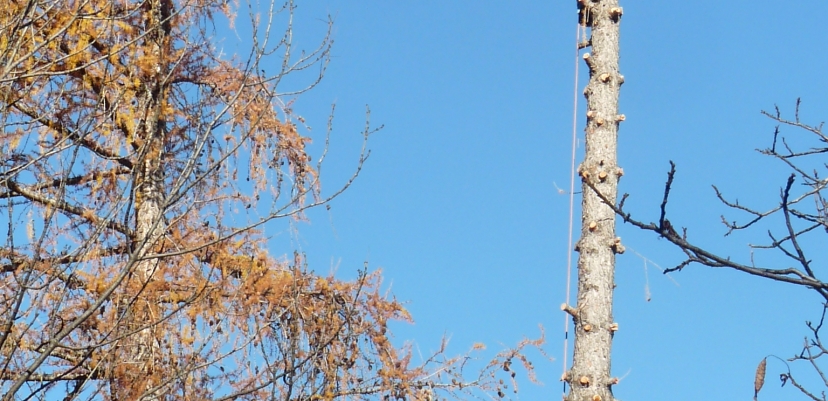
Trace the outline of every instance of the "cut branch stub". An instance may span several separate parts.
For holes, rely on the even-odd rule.
[[[622,245],[620,237],[616,237],[610,247],[617,254],[623,254],[625,251],[625,247]]]
[[[561,310],[566,312],[567,313],[575,319],[577,319],[579,313],[577,309],[565,303],[564,302],[561,306]]]
[[[614,7],[610,9],[610,17],[613,21],[618,22],[618,21],[623,14],[623,8],[621,7]]]
[[[588,180],[590,176],[590,173],[587,168],[584,168],[584,166],[580,166],[582,167],[579,170],[579,174],[583,181],[584,180]]]
[[[595,63],[590,54],[591,53],[584,53],[583,58],[589,68],[591,73],[594,73],[595,69],[596,68]]]

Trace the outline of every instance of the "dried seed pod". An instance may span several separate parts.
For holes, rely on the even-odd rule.
[[[755,375],[755,379],[754,388],[755,390],[754,401],[757,401],[759,391],[762,389],[764,382],[766,370],[766,358],[763,358],[757,367]]]

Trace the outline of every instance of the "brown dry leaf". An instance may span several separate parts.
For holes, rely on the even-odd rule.
[[[757,367],[755,377],[754,389],[755,389],[754,401],[757,401],[759,391],[760,391],[764,383],[766,371],[766,358],[764,358]]]

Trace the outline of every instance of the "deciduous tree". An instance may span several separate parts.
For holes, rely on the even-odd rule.
[[[235,8],[222,0],[74,0],[70,1],[0,0],[0,208],[7,231],[0,252],[0,387],[4,399],[204,400],[209,399],[331,400],[337,398],[432,399],[434,390],[461,391],[478,387],[500,391],[493,372],[520,355],[519,349],[503,353],[478,376],[463,380],[462,372],[468,357],[446,358],[442,352],[415,364],[408,349],[394,347],[387,331],[388,321],[411,319],[400,303],[379,293],[380,276],[365,271],[353,282],[310,272],[299,252],[288,258],[271,254],[260,228],[277,218],[299,218],[305,209],[327,203],[350,184],[326,195],[319,186],[320,165],[310,161],[301,121],[287,105],[292,95],[279,92],[281,79],[299,70],[319,70],[307,87],[315,85],[328,62],[331,38],[326,35],[314,51],[297,53],[291,41],[292,3],[251,13],[251,52],[244,58],[223,58],[215,40],[215,26],[234,21]],[[288,28],[276,41],[275,17],[285,14]],[[262,63],[277,60],[278,72],[266,76]],[[362,152],[353,179],[368,154]]]
[[[823,344],[819,334],[825,322],[825,313],[828,308],[828,283],[821,277],[820,264],[823,260],[819,256],[824,248],[824,234],[828,232],[828,201],[826,197],[826,187],[824,154],[828,154],[828,137],[823,130],[823,124],[811,125],[800,120],[800,103],[798,99],[792,118],[785,118],[777,106],[773,112],[762,111],[764,115],[777,123],[768,147],[758,152],[781,162],[791,172],[786,181],[781,183],[778,203],[761,207],[746,205],[725,195],[714,185],[715,195],[724,205],[738,213],[741,217],[721,216],[726,236],[738,231],[758,234],[758,241],[749,245],[750,253],[741,257],[722,254],[711,250],[711,245],[705,243],[704,239],[694,238],[691,231],[676,220],[671,221],[668,211],[670,195],[677,172],[676,166],[671,160],[657,222],[647,222],[635,218],[623,208],[627,194],[616,205],[615,200],[596,188],[594,192],[626,222],[640,229],[654,233],[682,251],[686,258],[674,267],[665,269],[665,273],[680,271],[693,265],[732,269],[743,273],[805,288],[816,293],[825,300],[822,314],[818,322],[807,322],[811,338],[806,338],[803,348],[788,362],[803,361],[816,370],[826,386],[824,365],[819,364],[828,351],[828,345]],[[781,375],[782,384],[790,383],[811,400],[825,400],[825,395],[800,383],[787,368]],[[764,383],[765,363],[764,358],[758,367],[755,389],[757,395]],[[795,139],[787,140],[784,130],[795,129]],[[786,262],[779,263],[779,258],[773,257],[765,258],[772,250]],[[797,146],[788,144],[805,144],[811,142],[805,146]]]

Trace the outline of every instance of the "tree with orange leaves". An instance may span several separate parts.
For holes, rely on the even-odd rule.
[[[305,151],[307,142],[276,89],[278,82],[288,74],[315,66],[323,72],[329,58],[330,35],[314,51],[297,56],[292,49],[290,26],[280,41],[270,42],[271,23],[276,12],[293,13],[292,2],[261,19],[253,14],[253,49],[245,61],[222,60],[211,39],[209,27],[233,16],[234,9],[221,0],[66,0],[0,0],[0,156],[0,209],[8,231],[0,250],[0,393],[3,399],[234,400],[432,399],[435,390],[453,394],[478,388],[503,394],[495,370],[512,375],[511,360],[526,361],[520,350],[531,341],[500,354],[471,380],[462,378],[468,356],[447,359],[441,350],[420,364],[412,364],[410,351],[393,347],[386,330],[389,320],[410,318],[399,302],[379,294],[380,276],[364,271],[355,282],[313,275],[297,252],[291,260],[270,255],[260,228],[275,219],[301,216],[304,209],[325,204],[344,190],[357,175],[368,153],[363,152],[351,181],[329,196],[320,191],[318,171]],[[266,76],[259,63],[272,54],[282,54],[280,72]]]

